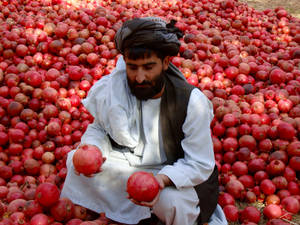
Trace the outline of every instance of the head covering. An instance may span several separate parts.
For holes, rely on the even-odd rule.
[[[146,17],[144,18],[137,18],[124,22],[123,26],[118,30],[116,34],[115,39],[116,48],[123,54],[125,49],[129,47],[145,47],[149,49],[157,50],[162,51],[166,53],[166,55],[173,56],[178,54],[181,41],[177,40],[183,36],[182,32],[176,27],[174,26],[177,21],[173,20],[168,24],[163,20],[157,17]]]

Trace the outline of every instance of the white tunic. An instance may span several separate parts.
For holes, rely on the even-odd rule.
[[[95,118],[94,122],[90,124],[81,139],[81,143],[91,144],[99,147],[106,159],[101,172],[90,178],[80,175],[75,175],[72,159],[75,149],[68,154],[67,163],[68,173],[60,196],[69,198],[75,203],[83,206],[97,212],[105,212],[107,217],[120,222],[128,224],[136,224],[141,220],[150,217],[150,208],[136,205],[127,199],[126,185],[128,177],[135,171],[143,170],[155,174],[159,173],[167,175],[172,181],[177,189],[195,186],[208,179],[214,168],[215,164],[213,146],[210,131],[210,124],[213,117],[213,111],[212,104],[200,90],[194,89],[191,94],[187,110],[187,116],[183,125],[183,130],[185,137],[181,143],[184,153],[184,158],[180,159],[172,165],[164,165],[166,158],[163,148],[161,130],[159,125],[160,99],[152,99],[145,101],[135,101],[132,108],[136,110],[129,118],[134,116],[140,120],[136,129],[131,128],[138,124],[134,122],[123,127],[124,123],[118,116],[122,117],[122,112],[117,114],[108,109],[107,115],[100,115],[104,118],[109,121],[110,125],[106,124],[104,119],[98,117],[99,111],[99,105],[95,104],[84,103],[86,107],[92,114]],[[116,129],[120,123],[120,129],[117,133],[110,132],[122,142],[127,133],[122,130],[127,130],[132,133],[133,141],[127,144],[133,144],[135,140],[139,140],[129,148],[119,149],[112,147],[107,135],[107,131],[113,127]],[[124,99],[113,98],[119,103],[110,103],[119,107],[124,104]],[[97,84],[91,94],[97,93]],[[91,96],[88,102],[93,102]],[[120,130],[123,132],[119,135]],[[115,120],[117,124],[113,124]],[[105,130],[103,126],[107,127]],[[97,94],[93,97],[96,98]]]
[[[177,188],[194,186],[206,180],[211,173],[214,167],[214,161],[213,148],[209,128],[212,117],[212,110],[206,98],[198,89],[194,89],[191,95],[187,113],[187,117],[183,125],[183,130],[185,137],[181,143],[185,153],[185,157],[179,160],[173,165],[161,165],[166,159],[159,136],[159,117],[160,99],[154,99],[142,102],[142,118],[143,130],[145,134],[145,150],[142,158],[147,162],[151,160],[154,164],[143,167],[132,167],[127,159],[131,153],[133,158],[135,154],[128,151],[123,152],[118,149],[113,149],[103,129],[95,122],[89,126],[82,138],[81,142],[98,146],[103,152],[107,159],[102,168],[102,172],[97,174],[93,178],[88,178],[82,175],[78,176],[74,173],[72,160],[73,151],[69,153],[67,162],[68,174],[62,192],[62,197],[67,197],[74,202],[97,212],[105,212],[107,217],[124,223],[131,224],[137,223],[142,219],[150,217],[150,210],[146,207],[137,206],[127,199],[126,186],[127,179],[133,172],[141,169],[155,173],[162,173],[168,176],[173,182]],[[161,147],[159,148],[152,147],[156,145]]]

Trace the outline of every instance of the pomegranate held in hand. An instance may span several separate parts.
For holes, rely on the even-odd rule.
[[[103,163],[103,159],[101,151],[96,146],[90,145],[83,145],[77,149],[73,156],[73,163],[75,168],[78,173],[81,173],[87,176],[95,173],[100,172],[100,168]]]
[[[142,201],[146,202],[150,202],[155,198],[159,191],[160,187],[160,186],[153,174],[146,172],[142,171],[138,171],[138,172],[133,173],[129,178],[127,182],[127,191],[129,195],[130,198],[132,198],[137,201],[142,202]]]

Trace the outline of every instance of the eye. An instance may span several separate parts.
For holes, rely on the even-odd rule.
[[[143,69],[148,70],[152,70],[153,66],[149,65],[143,67],[145,68]]]
[[[131,70],[137,70],[138,67],[133,65],[129,65],[128,68]]]

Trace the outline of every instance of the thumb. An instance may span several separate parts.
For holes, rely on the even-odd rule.
[[[166,186],[165,185],[162,179],[158,178],[160,179],[157,179],[158,183],[159,183],[160,189],[162,189]]]

